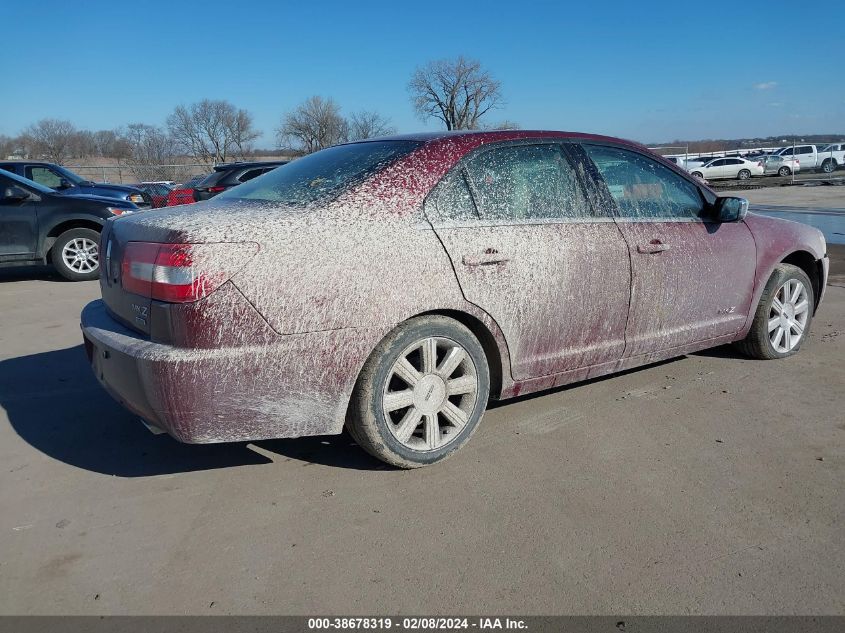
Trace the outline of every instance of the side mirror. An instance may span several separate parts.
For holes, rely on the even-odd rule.
[[[69,180],[65,178],[61,178],[60,180],[59,189],[67,189],[73,187],[73,185]]]
[[[24,189],[18,186],[11,186],[5,188],[3,196],[3,202],[10,203],[20,203],[28,200],[31,198],[31,194]]]
[[[742,220],[746,217],[749,207],[749,203],[747,199],[738,197],[720,197],[717,201],[715,207],[717,219],[721,222],[737,222]]]

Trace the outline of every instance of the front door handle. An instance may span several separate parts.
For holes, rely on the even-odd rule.
[[[499,253],[499,251],[493,248],[489,248],[479,254],[471,255],[464,255],[462,258],[462,263],[466,266],[472,267],[477,266],[493,265],[507,262],[510,259]]]
[[[637,247],[637,252],[645,254],[654,254],[670,250],[670,246],[656,239],[647,244],[639,244]]]

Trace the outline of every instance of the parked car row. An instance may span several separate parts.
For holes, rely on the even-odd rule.
[[[6,267],[37,264],[50,264],[64,277],[72,281],[95,280],[99,275],[100,265],[99,238],[102,228],[108,219],[142,210],[135,204],[125,199],[78,193],[73,196],[0,168],[0,267]]]
[[[10,161],[0,163],[0,267],[40,264],[52,265],[62,276],[74,281],[97,279],[100,270],[99,235],[107,219],[141,210],[188,204],[207,199],[283,165],[287,161],[243,162],[218,165],[211,174],[197,176],[181,185],[168,181],[151,181],[128,185],[117,185],[87,181],[66,168],[55,164],[37,161]]]
[[[106,183],[98,183],[84,179],[63,166],[52,163],[39,161],[0,161],[0,168],[54,190],[57,194],[74,196],[83,195],[92,195],[119,199],[133,204],[140,208],[149,208],[153,206],[151,196],[135,186]]]
[[[814,170],[832,174],[836,169],[845,166],[845,143],[833,143],[821,147],[811,144],[805,144],[781,148],[770,153],[761,153],[741,156],[703,157],[686,158],[682,157],[665,157],[666,159],[700,178],[711,179],[745,179],[755,176],[772,175],[789,176],[802,170]]]

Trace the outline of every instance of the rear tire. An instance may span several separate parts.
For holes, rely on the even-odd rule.
[[[778,171],[778,175],[782,177],[786,177],[790,175],[791,174],[791,170],[787,167],[783,167]]]
[[[751,177],[751,173],[748,169],[743,169],[738,172],[738,179],[741,180],[746,180],[750,178]]]
[[[822,172],[827,173],[833,173],[836,169],[836,162],[832,159],[828,159],[823,162],[821,168]]]
[[[815,301],[812,284],[805,272],[796,266],[780,263],[773,272],[762,294],[749,332],[745,339],[737,343],[738,348],[749,357],[764,360],[784,358],[796,353],[805,339],[810,329]],[[780,337],[778,333],[778,329],[782,330]]]
[[[476,430],[486,407],[490,388],[489,369],[483,347],[469,329],[448,317],[432,315],[413,318],[399,326],[379,343],[366,362],[357,381],[347,414],[346,426],[354,440],[367,452],[386,463],[402,468],[416,468],[444,460],[464,445]]]
[[[85,281],[99,278],[100,269],[98,248],[100,235],[97,231],[85,228],[75,228],[64,232],[57,238],[51,249],[51,261],[57,272],[70,281]]]

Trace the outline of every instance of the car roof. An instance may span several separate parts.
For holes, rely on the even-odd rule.
[[[501,141],[537,138],[573,138],[581,140],[590,140],[622,144],[645,148],[643,144],[620,138],[602,135],[576,132],[545,130],[459,130],[453,131],[425,132],[377,137],[370,139],[355,141],[348,144],[394,140],[401,141],[418,141],[426,143],[442,140],[464,138],[473,140],[480,144]]]
[[[228,163],[221,163],[214,166],[214,171],[222,171],[235,168],[244,168],[270,166],[279,166],[287,164],[290,161],[284,160],[277,161],[239,161]]]

